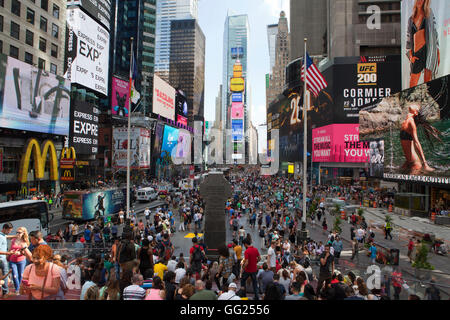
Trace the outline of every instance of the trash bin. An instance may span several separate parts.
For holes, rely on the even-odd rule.
[[[399,262],[400,250],[398,249],[392,249],[390,250],[391,260],[391,265],[399,266]]]

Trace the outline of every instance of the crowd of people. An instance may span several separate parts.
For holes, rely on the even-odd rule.
[[[58,233],[61,241],[72,242],[79,255],[73,257],[55,254],[40,232],[34,231],[28,235],[26,228],[18,228],[16,236],[11,236],[12,225],[5,225],[0,236],[0,265],[3,296],[9,295],[8,276],[12,274],[14,294],[27,295],[29,299],[64,299],[68,290],[67,275],[69,269],[80,276],[81,293],[80,300],[237,300],[249,298],[259,300],[376,300],[399,299],[405,284],[399,267],[383,277],[381,287],[369,289],[363,278],[351,270],[341,271],[341,253],[344,247],[341,234],[326,222],[327,215],[323,205],[323,198],[333,196],[356,198],[362,193],[351,187],[339,187],[321,186],[313,188],[307,195],[308,222],[313,228],[316,218],[322,225],[323,241],[311,239],[298,243],[296,233],[301,223],[302,201],[301,184],[294,179],[279,177],[260,177],[258,172],[249,170],[244,173],[230,174],[228,178],[234,190],[233,196],[227,200],[224,213],[228,218],[231,240],[219,247],[215,256],[210,252],[203,239],[204,204],[197,188],[167,197],[164,204],[153,211],[146,207],[142,220],[133,212],[125,214],[122,210],[114,220],[103,219],[80,226],[72,223]],[[358,252],[364,247],[374,265],[378,250],[373,244],[374,233],[364,220],[359,221],[351,220],[352,258],[358,259]],[[176,254],[172,239],[174,233],[187,231],[195,234],[189,252]],[[427,290],[427,299],[439,299],[439,290],[433,283]],[[418,295],[409,294],[409,299],[420,299]],[[7,240],[11,240],[10,248],[7,247]],[[118,226],[124,227],[120,235]]]

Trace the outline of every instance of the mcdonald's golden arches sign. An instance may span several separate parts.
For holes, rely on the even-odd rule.
[[[28,180],[28,173],[31,157],[32,155],[34,160],[34,165],[35,179],[43,179],[44,177],[47,155],[49,155],[50,165],[50,181],[58,181],[58,161],[56,151],[54,144],[51,140],[45,140],[40,146],[37,139],[33,138],[28,140],[26,145],[24,154],[22,156],[19,170],[18,181],[25,184]]]

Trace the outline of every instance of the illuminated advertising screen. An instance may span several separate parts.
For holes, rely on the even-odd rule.
[[[244,130],[243,120],[232,120],[232,141],[241,141],[243,140]]]
[[[241,103],[232,103],[231,112],[231,119],[244,119],[244,105]]]
[[[238,102],[242,103],[243,101],[243,93],[241,92],[239,93],[232,93],[232,100],[233,104],[234,102]]]
[[[111,13],[111,0],[67,0],[67,5],[79,5],[95,18],[99,22],[103,24],[108,30],[110,29]]]
[[[153,113],[157,114],[167,119],[175,121],[175,97],[176,93],[175,89],[163,80],[156,75],[154,75],[153,96]]]
[[[71,112],[70,133],[70,138],[69,145],[74,147],[77,154],[96,154],[98,151],[99,125],[98,125],[100,110],[93,104],[82,101],[74,101]]]
[[[370,141],[359,141],[359,124],[335,124],[313,129],[312,134],[313,162],[328,162],[351,163],[369,162]]]
[[[234,47],[236,48],[231,48],[231,55],[233,59],[242,58],[244,55],[244,48],[240,47]]]
[[[0,127],[21,130],[69,136],[70,106],[70,91],[71,85],[69,81],[62,77],[46,72],[31,65],[10,57],[0,54]]]
[[[172,151],[174,156],[176,155],[176,149],[175,149],[178,143],[179,129],[166,125],[165,126],[164,131],[163,142],[161,150],[161,157],[164,157],[166,153],[167,154],[171,156],[172,156]]]
[[[150,130],[142,128],[135,127],[130,130],[130,167],[133,169],[148,169],[150,166],[150,159],[151,137]],[[127,128],[113,128],[113,155],[112,166],[115,168],[126,168],[127,166],[128,133]]]
[[[191,136],[188,131],[184,130],[179,130],[177,146],[176,153],[176,157],[179,158],[189,158],[190,160],[191,142]]]
[[[319,127],[335,123],[347,124],[350,123],[358,123],[358,114],[360,109],[364,106],[380,99],[391,95],[401,90],[401,57],[395,56],[372,56],[350,57],[339,57],[335,58],[326,65],[322,73],[328,84],[327,88],[321,91],[318,97],[312,100],[313,109],[310,113],[314,126]]]
[[[378,140],[370,141],[370,149],[369,172],[369,176],[379,178],[383,178],[384,164],[384,140],[380,139],[376,139]]]
[[[112,108],[112,114],[124,117],[128,117],[129,111],[128,109],[129,105],[129,82],[116,77],[112,77],[112,94],[111,98]]]
[[[155,134],[153,147],[153,151],[152,153],[153,157],[159,158],[160,153],[162,144],[163,134],[164,128],[164,124],[158,123],[155,130]]]
[[[65,72],[65,77],[73,83],[79,84],[89,88],[107,96],[108,94],[109,53],[110,37],[108,31],[98,23],[87,15],[78,7],[71,7],[67,9],[67,30]]]
[[[409,89],[364,108],[360,113],[360,138],[366,140],[380,139],[384,140],[384,178],[388,179],[412,181],[427,183],[450,185],[450,179],[450,123],[449,84],[450,76],[443,77]]]
[[[187,100],[183,91],[179,90],[176,91],[175,110],[176,120],[177,124],[179,124],[183,126],[187,126],[188,124],[188,104]]]
[[[401,4],[401,32],[402,54],[402,88],[407,89],[441,77],[450,74],[450,8],[448,0],[436,0],[422,1],[422,6],[418,1],[408,0],[403,0]],[[419,20],[422,15],[424,18]]]

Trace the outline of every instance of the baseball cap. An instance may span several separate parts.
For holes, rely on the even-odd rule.
[[[233,282],[229,284],[228,287],[229,288],[233,288],[237,289],[237,285]]]

